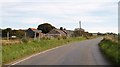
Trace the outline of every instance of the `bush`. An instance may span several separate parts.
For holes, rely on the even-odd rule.
[[[67,37],[66,36],[62,36],[62,39],[67,39]]]
[[[58,36],[57,39],[60,40],[61,38],[62,37]]]
[[[24,43],[28,43],[30,41],[27,39],[23,38],[22,41]]]
[[[40,39],[45,40],[50,40],[52,38],[48,37],[43,37]]]

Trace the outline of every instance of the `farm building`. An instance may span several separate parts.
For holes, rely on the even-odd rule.
[[[51,31],[46,34],[46,36],[51,37],[63,36],[67,36],[67,33],[61,30],[57,29],[52,29]]]
[[[33,38],[36,37],[43,37],[44,35],[41,30],[38,30],[34,28],[28,28],[30,29],[26,30],[26,33],[27,37]]]
[[[77,36],[83,36],[85,32],[85,30],[81,28],[76,28],[74,31],[74,35]]]
[[[69,37],[73,36],[74,32],[71,30],[61,30],[67,34],[67,37]]]

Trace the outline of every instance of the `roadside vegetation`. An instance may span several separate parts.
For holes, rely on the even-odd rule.
[[[83,37],[69,37],[71,38],[63,39],[56,38],[52,39],[46,39],[48,40],[43,39],[39,40],[34,40],[26,41],[28,40],[23,40],[23,43],[17,44],[7,45],[3,45],[2,48],[2,62],[3,64],[8,63],[12,61],[14,61],[24,57],[26,57],[35,53],[37,53],[48,49],[63,45],[73,42],[85,40],[87,38]]]
[[[45,50],[59,46],[64,45],[68,43],[79,41],[87,39],[90,39],[99,37],[101,35],[99,32],[99,36],[95,36],[91,33],[85,31],[84,29],[80,28],[76,28],[76,30],[72,31],[74,30],[66,30],[66,28],[60,27],[60,29],[58,29],[52,25],[48,23],[42,23],[44,24],[40,24],[37,29],[33,28],[30,28],[27,30],[18,29],[20,30],[14,30],[11,28],[1,29],[2,31],[2,39],[0,43],[2,44],[2,62],[3,64],[11,62],[28,56]],[[49,32],[53,30],[53,29],[57,29],[51,33],[55,34],[54,35],[54,36],[48,36]],[[55,35],[58,34],[59,33],[62,36],[57,36]],[[58,31],[60,32],[56,33],[56,30],[60,30]],[[28,35],[28,33],[31,33],[31,34]],[[40,31],[42,32],[37,32]],[[40,34],[40,39],[39,37]],[[29,32],[28,31],[29,29]]]
[[[105,55],[108,59],[109,60],[114,64],[116,65],[117,63],[117,65],[120,64],[120,43],[118,43],[118,36],[117,38],[113,37],[115,38],[111,37],[105,37],[101,42],[99,45],[101,50],[103,53],[104,55],[105,53]]]

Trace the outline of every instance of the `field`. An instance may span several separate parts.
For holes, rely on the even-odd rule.
[[[9,45],[3,45],[2,48],[2,62],[3,64],[8,63],[12,61],[14,61],[24,57],[26,57],[35,53],[37,53],[48,49],[63,45],[69,43],[79,41],[85,40],[86,38],[85,37],[81,37],[75,38],[76,37],[73,37],[65,39],[60,39],[60,40],[56,38],[57,39],[43,40],[37,40],[23,43],[19,44]]]
[[[106,37],[108,38],[104,38],[99,45],[101,50],[105,55],[108,59],[109,60],[114,64],[120,64],[120,44],[118,42],[117,38],[112,38],[114,37],[110,38],[112,37]]]
[[[1,43],[2,41],[2,45],[7,45],[18,44],[23,43],[19,40],[2,40]]]

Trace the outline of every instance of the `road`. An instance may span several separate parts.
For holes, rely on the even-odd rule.
[[[37,55],[25,60],[15,64],[16,65],[110,65],[110,64],[104,57],[101,53],[99,49],[98,43],[103,39],[101,38],[95,38],[97,39],[92,39],[79,42],[72,43],[68,45],[65,45],[61,47],[45,52]]]

